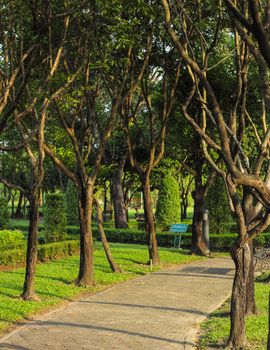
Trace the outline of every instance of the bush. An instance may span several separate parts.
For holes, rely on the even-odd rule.
[[[8,203],[7,199],[5,197],[1,196],[0,197],[0,228],[2,229],[6,228],[9,220]]]
[[[170,175],[165,175],[162,181],[160,186],[157,204],[156,215],[156,219],[158,227],[163,231],[168,230],[170,226],[174,223],[178,223],[180,219],[180,206],[179,187],[177,181]]]
[[[77,189],[73,181],[69,180],[68,181],[68,182],[65,195],[66,197],[66,204],[67,221],[68,225],[78,225],[79,223],[78,203],[78,194]]]
[[[66,222],[67,224],[66,208],[64,195],[61,193],[52,193],[46,195],[46,203],[44,219],[44,230],[45,238],[46,242],[56,242],[62,240],[66,232]]]
[[[38,253],[37,255],[38,261],[45,262],[43,261],[52,260],[61,257],[69,256],[78,253],[80,244],[79,240],[70,240],[72,241],[67,241],[45,244],[38,247]],[[18,264],[26,263],[26,249],[14,249],[12,250],[2,250],[0,253],[0,265],[10,266]]]
[[[223,181],[221,177],[218,177],[214,183],[209,189],[205,199],[205,206],[209,211],[210,232],[214,232],[219,234],[228,232],[228,222],[231,221],[231,216],[227,196],[225,186]]]
[[[0,245],[3,246],[4,246],[24,241],[24,236],[22,232],[18,230],[0,230]]]

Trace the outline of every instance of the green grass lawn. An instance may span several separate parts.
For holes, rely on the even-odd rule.
[[[24,319],[36,313],[46,311],[54,307],[81,295],[85,293],[90,293],[107,287],[113,284],[127,280],[135,276],[146,274],[150,272],[150,267],[144,263],[148,260],[147,248],[142,245],[133,245],[116,243],[111,245],[114,257],[119,264],[123,268],[123,273],[112,273],[106,260],[105,255],[100,243],[96,243],[95,256],[95,272],[96,288],[87,288],[77,287],[72,283],[77,276],[78,270],[79,258],[76,256],[37,265],[37,273],[36,290],[41,300],[38,302],[27,302],[20,300],[19,296],[21,292],[24,278],[24,269],[22,268],[10,271],[4,271],[0,272],[0,332],[6,330],[16,322]],[[199,258],[189,255],[187,251],[178,251],[173,249],[159,248],[160,255],[162,262],[162,266],[185,263]]]
[[[258,314],[256,315],[248,316],[246,320],[246,331],[248,343],[248,347],[245,349],[260,350],[265,350],[267,341],[268,319],[268,306],[269,284],[263,282],[263,279],[259,279],[255,284],[255,292],[256,302],[258,309]],[[199,349],[212,349],[216,348],[225,349],[225,345],[229,335],[230,326],[229,315],[230,304],[229,299],[221,308],[212,313],[208,320],[201,324],[201,336],[198,345]]]

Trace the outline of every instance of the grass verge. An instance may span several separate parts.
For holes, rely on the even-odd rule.
[[[21,268],[10,271],[6,271],[0,272],[0,333],[10,329],[14,323],[26,319],[35,314],[47,311],[84,294],[89,294],[139,275],[143,275],[150,272],[149,266],[144,264],[147,260],[148,256],[147,248],[142,245],[118,244],[120,243],[111,244],[112,251],[115,259],[123,269],[124,273],[112,273],[106,260],[105,255],[100,243],[96,243],[95,258],[95,274],[96,288],[85,288],[77,287],[72,283],[77,276],[79,262],[79,258],[75,256],[37,265],[36,291],[42,301],[37,302],[27,302],[20,300],[19,296],[21,292],[24,278],[24,269]],[[186,263],[199,258],[190,255],[184,250],[179,251],[172,249],[160,248],[159,250],[162,263],[161,267],[176,264]],[[153,270],[159,270],[156,266]]]
[[[255,295],[258,311],[257,315],[248,316],[246,320],[246,330],[248,345],[245,349],[260,350],[265,350],[266,348],[268,329],[268,306],[269,284],[264,282],[268,276],[260,276],[255,284]],[[201,335],[198,344],[198,349],[226,349],[226,342],[228,338],[230,329],[229,313],[230,307],[230,300],[227,300],[222,307],[211,314],[207,321],[201,324]]]

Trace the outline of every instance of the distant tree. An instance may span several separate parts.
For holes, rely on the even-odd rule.
[[[9,220],[8,203],[7,199],[5,197],[1,196],[0,199],[0,228],[2,229],[6,228],[7,224]]]
[[[228,198],[223,180],[221,177],[217,177],[215,181],[209,189],[205,199],[205,208],[209,210],[210,230],[211,233],[225,233],[228,228],[228,223],[231,219],[231,214],[230,209],[228,203]]]
[[[69,180],[68,181],[68,182],[65,195],[66,199],[66,207],[67,219],[67,223],[70,225],[77,225],[79,224],[78,199],[78,194],[77,189],[73,181]]]
[[[158,197],[156,212],[156,218],[157,224],[163,231],[168,230],[170,226],[174,223],[178,223],[180,220],[180,199],[179,188],[178,183],[175,178],[170,175],[166,175],[161,182]]]
[[[64,236],[66,232],[67,217],[66,212],[66,207],[65,198],[64,194],[60,193],[47,193],[46,196],[46,201],[44,220],[44,224],[45,236],[46,242],[53,242],[60,241]]]

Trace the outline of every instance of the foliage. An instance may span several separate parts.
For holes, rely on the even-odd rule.
[[[18,230],[0,230],[0,246],[4,246],[12,244],[20,243],[24,240],[24,236],[22,232]]]
[[[179,189],[177,181],[170,175],[165,175],[161,183],[159,190],[156,213],[156,218],[158,226],[161,230],[165,230],[169,228],[173,223],[178,223],[180,219],[180,204]]]
[[[70,240],[66,241],[44,244],[38,247],[38,251],[37,256],[38,261],[42,262],[55,259],[61,257],[69,256],[78,253],[79,249],[79,240]],[[26,262],[25,246],[21,247],[18,246],[14,249],[6,249],[1,251],[0,256],[0,265],[10,266],[18,264],[21,264]]]
[[[9,220],[8,203],[7,199],[5,197],[1,196],[0,199],[0,227],[1,229],[6,228]]]
[[[225,233],[227,230],[227,223],[231,220],[231,216],[229,207],[224,183],[222,178],[218,177],[214,183],[209,189],[205,199],[205,208],[209,209],[210,232],[213,233]]]
[[[65,195],[66,197],[66,205],[67,217],[67,221],[68,225],[78,225],[79,223],[78,204],[78,194],[77,189],[73,181],[69,180],[67,186]]]
[[[54,242],[58,241],[62,239],[66,231],[67,216],[66,215],[66,206],[64,196],[62,193],[52,193],[46,195],[46,203],[44,219],[44,226],[46,242]]]

